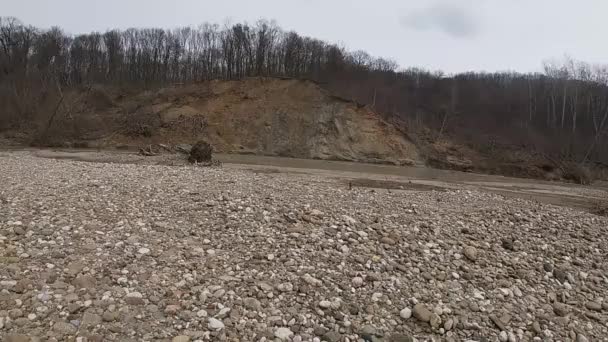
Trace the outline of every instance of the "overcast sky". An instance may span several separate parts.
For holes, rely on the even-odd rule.
[[[593,63],[608,63],[608,44],[606,38],[608,31],[608,0],[327,0],[0,0],[1,16],[16,16],[26,23],[45,28],[57,25],[72,33],[103,31],[110,28],[153,27],[171,28],[210,22],[223,24],[226,20],[254,22],[260,18],[275,19],[281,27],[306,35],[341,44],[351,50],[364,50],[373,55],[393,58],[403,67],[416,66],[434,70],[439,69],[449,72],[474,71],[540,71],[542,59],[567,55]]]

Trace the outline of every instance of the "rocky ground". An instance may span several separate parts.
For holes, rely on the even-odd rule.
[[[353,188],[319,175],[260,173],[237,169],[93,163],[38,158],[17,151],[0,156],[0,338],[7,341],[392,341],[589,341],[608,340],[608,219],[587,213],[479,192],[463,191],[390,191]]]

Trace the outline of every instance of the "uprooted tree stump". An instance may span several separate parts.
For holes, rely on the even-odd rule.
[[[210,144],[205,141],[199,141],[191,148],[188,160],[191,163],[212,163],[212,158],[213,148]]]

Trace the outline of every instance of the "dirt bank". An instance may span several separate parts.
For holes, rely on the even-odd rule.
[[[418,164],[422,162],[416,147],[401,133],[370,109],[332,96],[314,83],[308,81],[267,78],[252,78],[239,81],[214,81],[185,85],[177,85],[160,89],[144,91],[111,87],[95,87],[70,94],[73,109],[69,117],[60,116],[56,119],[50,132],[59,135],[52,142],[61,145],[61,130],[73,130],[72,134],[65,134],[65,140],[73,142],[76,146],[133,147],[159,143],[166,144],[192,143],[200,139],[206,139],[220,152],[322,159],[343,160],[397,164]]]

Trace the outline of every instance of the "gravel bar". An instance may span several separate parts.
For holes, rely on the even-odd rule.
[[[32,341],[373,341],[608,341],[608,219],[579,211],[474,191],[404,191],[346,187],[332,178],[315,175],[280,173],[256,173],[245,170],[197,167],[94,163],[38,158],[21,151],[0,154],[0,339],[11,342]]]

